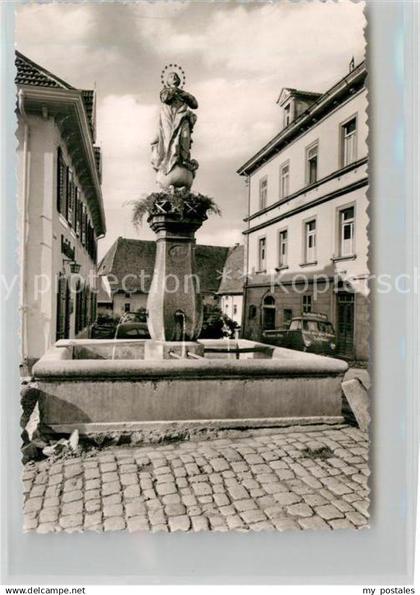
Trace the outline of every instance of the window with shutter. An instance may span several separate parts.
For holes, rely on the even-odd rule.
[[[79,218],[79,236],[80,240],[82,236],[82,230],[83,224],[82,226],[83,218],[83,204],[82,200],[80,200],[79,207],[78,220]]]
[[[76,334],[79,332],[80,328],[80,299],[81,285],[79,280],[78,279],[76,286],[76,291],[75,302],[76,306],[75,311],[75,330]]]
[[[56,194],[56,203],[57,211],[61,213],[61,190],[63,181],[62,180],[62,171],[61,164],[62,160],[61,151],[60,147],[58,147],[57,152],[57,156],[56,169],[57,173]]]
[[[76,184],[74,184],[73,189],[73,195],[72,200],[73,208],[71,224],[74,230],[76,230],[77,220],[77,210],[78,190]]]
[[[73,218],[74,202],[74,181],[72,169],[68,169],[67,188],[67,212],[66,217],[69,224],[72,224]]]
[[[87,250],[90,257],[92,258],[92,227],[89,219],[88,224],[88,235]]]
[[[60,275],[58,278],[57,294],[56,299],[56,340],[62,339],[64,335],[64,320],[63,297],[64,288],[63,281],[63,277]]]
[[[90,309],[91,307],[90,315],[90,319],[91,323],[95,322],[96,318],[96,294],[93,290],[91,293],[91,298]]]
[[[65,216],[66,216],[67,206],[67,168],[63,157],[62,150],[58,146],[57,153],[57,208],[58,212]]]
[[[88,288],[86,285],[84,293],[83,312],[83,328],[86,327],[86,326],[88,322]]]
[[[83,246],[85,247],[86,245],[86,210],[85,205],[82,205],[82,209],[81,226],[81,241]]]
[[[80,208],[80,192],[79,188],[76,188],[75,204],[74,215],[74,228],[77,236],[79,237],[80,235],[80,218],[79,214]]]
[[[70,290],[66,278],[60,274],[58,278],[57,293],[56,322],[56,340],[67,338],[69,337],[70,325]]]

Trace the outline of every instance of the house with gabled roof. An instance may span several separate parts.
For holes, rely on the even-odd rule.
[[[147,298],[153,277],[156,249],[156,242],[119,237],[110,248],[98,266],[98,275],[105,279],[105,284],[107,288],[107,298],[103,302],[98,300],[98,305],[104,313],[108,310],[107,301],[112,298],[112,311],[114,316],[119,317],[126,312],[135,312],[147,306]],[[197,244],[195,250],[196,269],[199,288],[204,304],[220,305],[224,313],[240,324],[243,279],[240,277],[243,269],[243,246],[235,246],[234,248]]]
[[[96,316],[96,295],[95,280],[97,261],[97,241],[107,232],[101,187],[101,151],[96,145],[96,105],[95,90],[79,90],[19,52],[16,53],[17,119],[18,199],[21,216],[20,224],[21,287],[20,306],[22,331],[21,338],[21,358],[23,363],[34,363],[56,339],[84,336]]]

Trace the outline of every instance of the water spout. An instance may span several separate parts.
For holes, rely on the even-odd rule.
[[[203,356],[197,354],[192,352],[188,352],[187,355],[188,357],[193,359],[200,360],[204,359]]]
[[[234,332],[235,345],[236,355],[236,359],[240,359],[239,337],[239,329],[235,327]]]
[[[124,313],[120,318],[118,324],[117,324],[113,339],[114,345],[113,343],[112,355],[111,359],[113,360],[115,359],[115,355],[116,347],[118,343],[118,332],[121,325],[122,324],[127,321],[128,317],[128,313]]]
[[[228,359],[230,359],[230,330],[226,323],[224,322],[222,329],[223,337],[224,341],[226,341],[226,348],[228,355]]]
[[[186,347],[185,343],[186,327],[186,318],[185,313],[181,310],[177,310],[175,314],[175,318],[177,322],[177,324],[180,324],[181,330],[181,342],[182,340],[181,356],[182,358],[186,358]]]

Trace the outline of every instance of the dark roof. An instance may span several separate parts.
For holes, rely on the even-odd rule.
[[[119,237],[110,248],[98,266],[98,274],[107,276],[113,291],[141,291],[147,293],[149,290],[154,271],[156,247],[155,241],[138,240]],[[214,293],[218,291],[224,267],[229,251],[228,247],[197,245],[195,255],[197,273],[200,279],[201,293]]]
[[[65,89],[75,91],[77,89],[39,65],[34,62],[16,50],[15,57],[16,73],[15,84],[20,85],[27,85],[40,87],[57,88]],[[95,137],[95,90],[81,90],[82,99],[93,140]]]
[[[100,303],[112,303],[112,298],[105,287],[103,279],[100,276],[98,283],[97,302]]]
[[[94,149],[95,161],[98,174],[100,182],[102,182],[102,159],[101,148],[97,146],[94,146],[93,149]]]
[[[197,272],[200,278],[201,286],[201,290],[204,294],[210,292],[215,293],[218,291],[223,273],[223,270],[229,250],[229,248],[225,247],[205,245],[197,245],[195,255]]]
[[[240,294],[243,292],[243,288],[245,276],[244,274],[245,270],[244,265],[244,246],[238,244],[230,249],[226,260],[223,272],[223,277],[221,280],[218,292],[220,294]]]
[[[29,85],[43,87],[50,87],[76,90],[71,85],[54,75],[16,50],[15,63],[17,71],[15,79],[15,83],[18,85]]]
[[[316,92],[301,90],[293,88],[287,88],[291,93],[304,96],[317,97],[321,95],[321,94],[322,93]]]
[[[91,133],[94,140],[95,138],[95,90],[81,90],[84,105],[88,120]]]
[[[316,98],[322,95],[318,92],[307,91],[301,90],[295,88],[291,88],[287,87],[288,88],[283,88],[279,98],[280,98],[283,91],[289,91],[291,95],[295,96],[298,95],[304,97]]]
[[[95,113],[96,107],[94,90],[78,90],[16,50],[15,55],[16,73],[15,82],[26,101],[32,113],[39,113],[44,104],[51,106],[51,115],[58,116],[64,114],[69,117],[56,119],[61,136],[68,147],[73,166],[81,179],[85,177],[86,171],[85,165],[89,165],[86,180],[82,184],[97,236],[106,234],[105,214],[100,186],[101,182],[101,163],[100,148],[92,146],[95,141]],[[81,102],[86,119],[89,132],[85,132],[85,124],[75,115],[78,108]],[[90,136],[90,146],[85,145],[84,135]],[[79,159],[79,151],[81,147],[84,159]],[[51,90],[46,93],[46,88]]]

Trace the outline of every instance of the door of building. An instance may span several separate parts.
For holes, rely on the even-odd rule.
[[[276,308],[274,296],[268,295],[263,299],[262,316],[262,330],[271,330],[275,328],[276,312]]]
[[[56,335],[56,340],[69,338],[70,334],[70,314],[71,316],[70,307],[70,290],[66,276],[60,275],[58,280],[57,303],[57,312]]]
[[[343,355],[348,357],[352,357],[354,352],[354,294],[342,292],[337,294],[337,350],[338,354]]]

